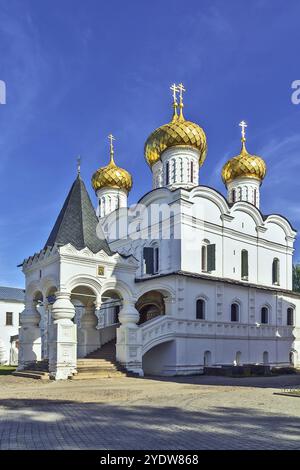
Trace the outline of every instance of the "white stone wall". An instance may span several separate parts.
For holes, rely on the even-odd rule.
[[[201,273],[201,249],[203,244],[216,244],[216,269],[208,275],[241,281],[241,253],[243,249],[248,251],[249,269],[248,282],[261,285],[272,286],[272,263],[274,258],[278,258],[280,263],[279,284],[281,289],[292,289],[292,260],[294,239],[296,234],[284,218],[276,215],[271,215],[264,219],[258,209],[246,202],[238,202],[230,208],[222,195],[212,189],[203,186],[199,186],[189,191],[182,189],[170,192],[165,188],[161,188],[146,195],[140,202],[150,210],[154,204],[163,206],[167,211],[165,217],[170,219],[170,211],[176,206],[178,210],[172,229],[175,233],[175,237],[170,239],[164,238],[157,222],[151,238],[147,239],[148,227],[139,232],[140,239],[123,238],[111,242],[111,248],[126,254],[131,253],[139,260],[140,266],[139,274],[142,275],[142,257],[143,247],[149,245],[157,238],[160,249],[160,273],[172,272],[179,269],[190,272]],[[137,236],[136,227],[134,227],[133,234]]]
[[[0,363],[8,364],[10,361],[10,351],[11,347],[10,338],[11,336],[18,335],[19,329],[19,315],[24,308],[24,304],[19,302],[5,301],[0,301],[0,347],[2,350],[2,357],[0,357]],[[13,312],[13,326],[7,326],[6,324],[6,312]]]
[[[162,373],[166,375],[198,373],[204,365],[204,358],[205,352],[210,351],[211,365],[233,364],[239,351],[241,364],[262,364],[264,360],[264,353],[268,352],[268,363],[272,365],[285,366],[289,364],[291,350],[299,353],[299,319],[300,297],[294,294],[289,295],[277,294],[271,291],[232,285],[208,280],[195,279],[183,276],[172,276],[147,282],[148,289],[159,289],[159,282],[163,291],[173,292],[173,300],[172,307],[168,313],[169,319],[161,317],[152,323],[142,325],[145,351],[143,361],[146,373]],[[198,298],[204,299],[206,304],[206,314],[204,320],[196,320],[196,302]],[[231,322],[230,313],[230,307],[232,302],[237,302],[240,306],[240,318],[238,322]],[[287,325],[287,307],[295,308],[296,326],[292,327]],[[269,310],[269,319],[268,324],[261,324],[261,309],[266,305]],[[148,344],[153,347],[148,350]],[[157,336],[157,346],[155,336]],[[159,343],[163,338],[163,343]]]

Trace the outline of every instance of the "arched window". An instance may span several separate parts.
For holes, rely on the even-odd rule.
[[[166,185],[169,185],[170,180],[169,173],[169,162],[167,162],[166,165]]]
[[[194,177],[194,163],[195,162],[191,161],[190,166],[190,182],[193,183]]]
[[[253,203],[256,207],[257,203],[257,189],[254,189],[253,196]]]
[[[232,203],[235,203],[236,201],[236,191],[234,188],[232,191]]]
[[[287,310],[287,325],[290,326],[294,326],[294,309],[291,307],[290,306]]]
[[[196,319],[203,320],[205,319],[205,313],[206,308],[205,301],[204,299],[198,299],[196,303]]]
[[[239,322],[239,313],[240,307],[239,309],[239,304],[235,303],[232,303],[231,308],[231,321],[234,322]]]
[[[278,285],[279,283],[279,260],[278,258],[274,258],[272,265],[272,283]]]
[[[268,324],[269,322],[269,309],[265,306],[261,308],[261,323],[264,324]]]
[[[201,246],[201,268],[203,272],[210,272],[215,270],[216,268],[216,260],[215,262],[216,256],[216,252],[215,254],[216,249],[216,245],[214,244],[209,244],[209,242],[207,242]]]
[[[249,269],[248,266],[248,251],[246,250],[242,250],[241,253],[241,275],[242,279],[248,280]]]
[[[143,252],[143,257],[144,273],[147,274],[154,274],[158,273],[159,269],[159,249],[158,245],[153,247],[144,247]]]

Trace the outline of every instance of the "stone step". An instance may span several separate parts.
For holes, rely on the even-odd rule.
[[[25,370],[21,371],[14,371],[12,375],[20,377],[36,379],[43,380],[49,380],[49,374],[48,372],[32,370]]]
[[[100,367],[104,365],[114,365],[115,363],[115,361],[99,360],[93,360],[89,361],[77,361],[77,366],[94,366],[92,367],[100,366]]]

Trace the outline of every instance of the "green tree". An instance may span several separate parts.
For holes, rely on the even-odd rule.
[[[293,267],[293,290],[296,292],[300,292],[300,264],[295,264]]]

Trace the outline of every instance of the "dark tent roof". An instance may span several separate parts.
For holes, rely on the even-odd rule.
[[[44,248],[55,245],[63,246],[69,243],[73,245],[76,249],[80,250],[87,247],[95,253],[103,249],[108,255],[112,254],[107,242],[102,232],[102,239],[97,236],[96,230],[98,223],[98,219],[83,181],[79,174],[72,186]],[[99,227],[98,232],[99,235]]]

